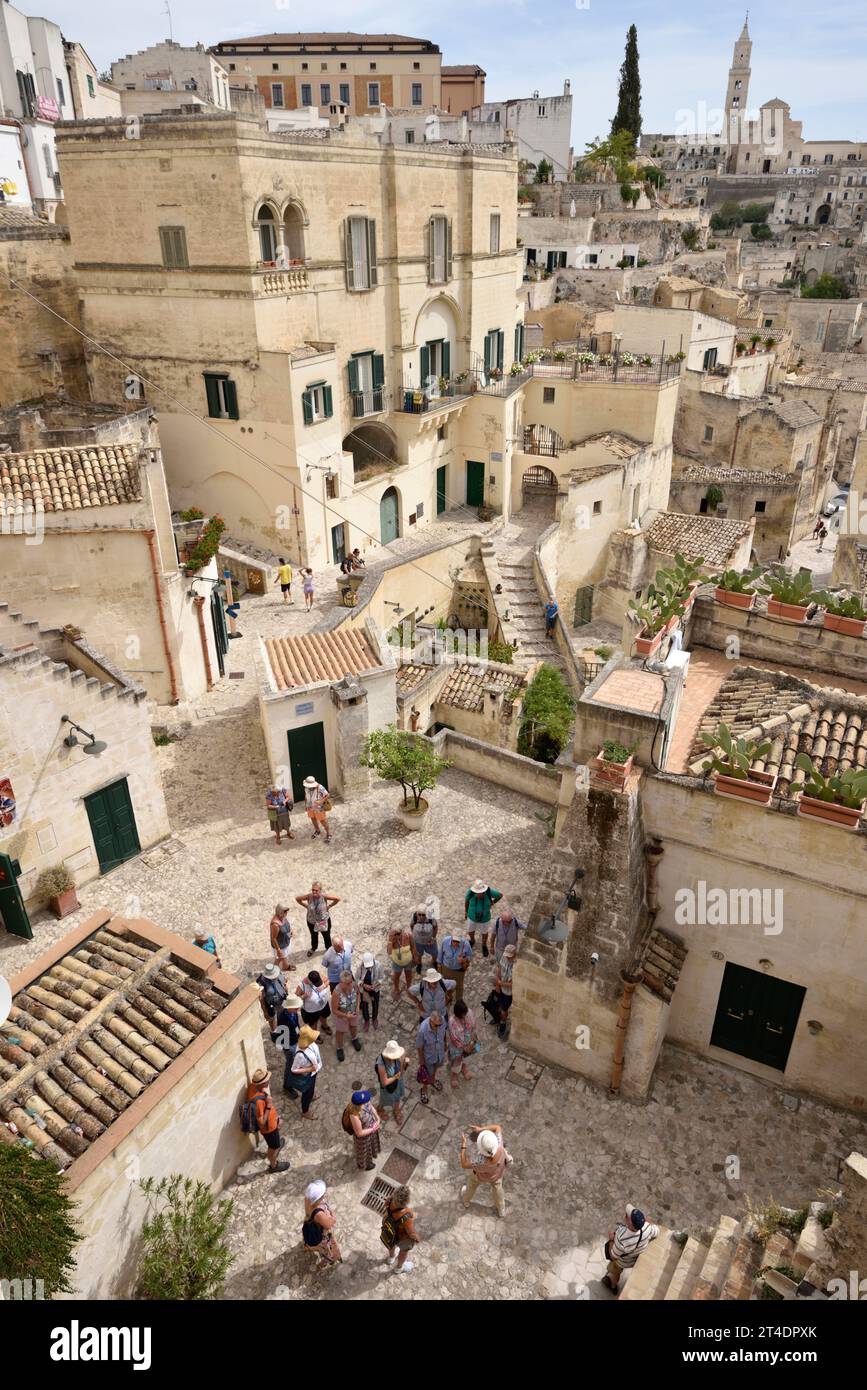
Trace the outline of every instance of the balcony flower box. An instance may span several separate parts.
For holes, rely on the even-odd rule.
[[[863,810],[863,805],[852,807],[802,794],[798,804],[798,813],[853,831],[857,829]]]
[[[807,610],[809,605],[805,605],[786,603],[770,597],[767,602],[768,615],[780,618],[790,622],[803,623],[806,618]]]
[[[853,618],[826,612],[824,619],[824,626],[827,630],[845,635],[862,638],[865,636],[865,620]]]
[[[754,606],[756,596],[754,592],[750,593],[742,593],[717,587],[714,594],[716,602],[722,605],[744,610],[751,610]]]
[[[634,756],[631,751],[625,761],[619,762],[606,757],[606,747],[604,746],[593,761],[594,774],[597,780],[603,782],[619,791],[624,791],[634,763]],[[620,752],[627,752],[625,748]],[[614,748],[613,744],[607,746]]]
[[[751,769],[746,778],[739,777],[718,771],[714,780],[715,794],[722,796],[749,801],[765,806],[769,804],[777,779],[776,774]]]

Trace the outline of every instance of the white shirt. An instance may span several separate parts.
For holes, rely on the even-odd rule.
[[[317,1075],[322,1068],[320,1049],[317,1044],[313,1043],[303,1050],[298,1049],[293,1060],[291,1069],[292,1073],[298,1073],[312,1064],[314,1068],[312,1075]]]

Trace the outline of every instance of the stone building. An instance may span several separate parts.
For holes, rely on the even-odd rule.
[[[81,885],[168,836],[169,822],[154,751],[146,693],[74,631],[45,628],[0,604],[0,746],[5,789],[0,846],[4,874],[0,894],[0,914],[7,932],[30,936],[27,906],[40,906],[33,892],[40,872],[62,862]]]
[[[501,506],[510,489],[513,393],[523,381],[508,375],[521,346],[514,194],[516,166],[513,146],[385,147],[357,130],[272,135],[254,118],[213,114],[143,117],[139,139],[126,140],[121,122],[63,127],[60,148],[69,181],[72,235],[90,251],[78,268],[87,330],[137,369],[158,412],[172,502],[222,514],[232,534],[318,568],[357,546],[374,549],[454,506]],[[125,372],[96,350],[88,361],[95,396],[118,400]],[[98,215],[96,188],[111,196],[112,220]],[[133,240],[120,230],[129,221],[138,228]],[[117,235],[123,236],[125,260],[117,260]]]
[[[76,1203],[75,1224],[82,1237],[76,1248],[70,1299],[133,1298],[136,1289],[141,1227],[148,1211],[140,1180],[181,1174],[221,1191],[252,1152],[252,1140],[240,1132],[237,1115],[247,1079],[264,1061],[258,991],[218,967],[213,956],[143,917],[119,918],[101,909],[53,945],[11,981],[13,999],[0,1066],[0,1143],[28,1142],[38,1161],[51,1163],[64,1172],[66,1189]]]
[[[59,26],[44,18],[27,16],[7,1],[0,8],[0,105],[4,115],[18,122],[23,133],[22,144],[29,200],[35,210],[53,222],[64,198],[55,150],[55,127],[57,122],[74,118],[72,95],[69,90],[62,36]]]
[[[529,685],[542,663],[533,661],[528,668],[485,661],[466,662],[455,660],[430,665],[414,662],[402,666],[397,675],[398,726],[431,735],[443,728],[460,733],[495,747],[516,751],[523,699]]]
[[[542,96],[537,91],[524,98],[482,102],[471,109],[471,125],[474,139],[501,141],[507,138],[506,131],[512,131],[517,142],[519,159],[536,168],[543,159],[553,166],[553,180],[568,181],[572,165],[571,127],[572,119],[571,81],[565,79],[562,95]]]
[[[26,610],[47,627],[73,626],[159,703],[175,703],[209,689],[218,667],[216,648],[219,619],[212,616],[212,585],[189,577],[179,568],[158,435],[150,408],[123,413],[115,406],[79,405],[58,397],[0,413],[0,476],[2,597],[13,610]]]
[[[476,64],[464,64],[462,65],[444,65],[441,69],[441,103],[445,110],[452,114],[468,116],[473,108],[483,104],[485,99],[485,84],[486,72]]]
[[[4,348],[0,361],[0,408],[60,391],[80,400],[88,399],[88,385],[81,331],[81,311],[68,228],[34,215],[29,206],[0,206],[0,328]]]
[[[81,43],[64,40],[63,45],[66,62],[66,68],[72,100],[74,119],[79,120],[117,116],[121,114],[121,94],[114,86],[101,80],[98,69]]]
[[[207,107],[229,110],[231,105],[229,75],[225,68],[200,44],[190,48],[169,40],[117,60],[111,65],[112,82],[119,93],[124,116],[158,112],[184,103],[201,103]],[[94,116],[111,116],[118,113],[107,111],[93,111]]]
[[[736,329],[731,322],[702,308],[649,306],[617,303],[614,307],[614,333],[620,336],[622,349],[626,351],[674,354],[685,353],[685,368],[695,371],[707,371],[718,366],[729,366],[734,356]]]

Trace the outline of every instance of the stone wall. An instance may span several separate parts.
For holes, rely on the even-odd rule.
[[[72,250],[65,229],[46,229],[37,237],[0,238],[0,336],[4,345],[0,366],[0,403],[4,406],[60,390],[82,401],[90,397],[82,340],[79,292],[74,272]],[[21,289],[10,283],[10,278],[21,283]]]
[[[692,644],[724,651],[731,637],[737,638],[741,660],[757,659],[801,670],[809,680],[816,674],[817,683],[828,684],[828,677],[867,681],[867,640],[824,630],[820,622],[794,624],[758,611],[746,611],[716,604],[712,599],[701,596],[697,599],[693,612]]]

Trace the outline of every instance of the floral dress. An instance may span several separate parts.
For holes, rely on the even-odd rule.
[[[448,1028],[448,1052],[451,1071],[456,1074],[467,1060],[465,1049],[471,1048],[476,1040],[476,1024],[473,1012],[470,1009],[463,1019],[452,1016],[449,1021]]]
[[[379,1118],[375,1108],[371,1102],[366,1102],[357,1114],[362,1128],[366,1129],[375,1124],[377,1128],[373,1133],[363,1136],[353,1135],[355,1150],[356,1166],[360,1169],[365,1169],[372,1165],[381,1151],[381,1142],[379,1128]]]

